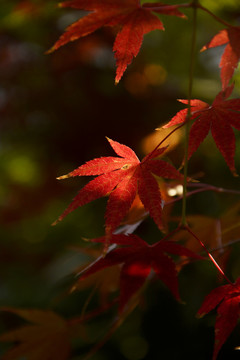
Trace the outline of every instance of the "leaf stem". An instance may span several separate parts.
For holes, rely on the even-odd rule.
[[[188,226],[183,226],[182,229],[187,231],[198,241],[205,251],[210,259],[213,263],[214,265],[221,274],[229,284],[233,285],[233,284],[230,280],[226,275],[217,262],[211,254],[207,249],[203,242],[194,234]]]
[[[236,239],[236,240],[231,241],[218,247],[210,249],[209,251],[210,253],[215,252],[219,252],[219,250],[223,250],[223,249],[231,246],[232,245],[236,244],[240,242],[240,239]],[[181,259],[181,260],[177,262],[177,263],[181,265],[186,263],[186,260]],[[201,256],[205,253],[205,250],[204,250],[200,252],[197,254]],[[190,257],[187,261],[187,263],[194,261],[194,259],[190,259]]]
[[[236,194],[240,195],[240,190],[238,190],[226,189],[221,187],[217,187],[213,185],[211,185],[204,183],[196,182],[198,183],[190,183],[189,182],[188,187],[196,187],[208,189],[213,190],[219,192],[224,192],[229,193]]]
[[[99,280],[98,282],[92,289],[83,306],[81,313],[81,317],[84,318],[86,311],[87,308],[89,304],[97,290],[99,286],[100,282]]]
[[[182,127],[187,123],[185,122],[184,122],[172,130],[169,134],[164,137],[152,151],[145,157],[145,161],[147,160],[150,155],[152,158],[152,156],[157,149],[170,137],[173,133]]]
[[[240,195],[240,191],[228,189],[220,188],[213,186],[209,185],[205,187],[200,187],[200,188],[187,193],[186,196],[190,196],[195,194],[207,191],[213,191],[219,193],[227,193],[231,194]]]
[[[172,7],[181,8],[188,8],[192,7],[192,3],[185,3],[181,4],[173,5],[166,6],[168,5],[162,6],[164,5],[156,6],[152,6],[150,7],[144,6],[144,9],[157,12],[162,10],[164,7],[164,11],[172,10],[174,8]],[[143,5],[145,5],[144,3]]]
[[[217,21],[221,23],[227,27],[232,27],[234,26],[228,23],[222,19],[220,18],[209,10],[203,6],[199,4],[198,3],[197,7],[202,10],[209,14],[211,16]]]
[[[189,3],[185,3],[176,5],[177,8],[196,8],[200,9],[204,11],[214,18],[215,20],[224,25],[227,27],[232,27],[234,26],[230,24],[219,17],[213,13],[208,9],[200,4],[196,1],[193,0],[193,1]],[[162,6],[149,7],[145,6],[144,5],[144,9],[157,12],[160,10],[162,10]],[[168,5],[170,6],[164,6],[164,11],[172,9],[173,5]]]
[[[183,225],[187,225],[186,215],[187,183],[188,161],[189,138],[190,125],[191,115],[191,100],[192,96],[193,78],[195,58],[196,42],[197,20],[197,14],[198,0],[194,0],[192,4],[193,6],[193,24],[192,37],[190,57],[189,79],[188,94],[188,109],[186,125],[185,130],[185,153],[184,170],[183,193],[182,213],[182,217],[181,224]]]
[[[165,241],[170,237],[183,228],[179,225],[179,226],[163,237],[160,241]],[[153,247],[157,244],[155,243],[150,246]]]
[[[240,242],[240,239],[236,239],[234,240],[227,242],[229,243],[223,244],[220,246],[216,248],[214,248],[209,251],[214,252],[215,252],[223,249],[230,246]],[[224,232],[223,230],[222,234],[228,232],[226,231]]]
[[[119,300],[120,299],[116,298],[114,300],[106,304],[99,308],[93,310],[83,315],[81,314],[80,316],[69,319],[68,322],[69,325],[72,326],[76,324],[81,324],[88,321],[97,316],[108,310],[116,304]]]
[[[188,186],[197,186],[199,185],[199,189],[194,190],[186,193],[186,197],[188,197],[196,194],[199,193],[207,191],[211,191],[219,193],[227,193],[236,195],[240,195],[240,191],[228,189],[220,188],[210,185],[206,184],[188,184]],[[165,205],[167,205],[183,199],[183,195],[179,196],[174,199],[167,201]]]
[[[223,235],[239,227],[240,227],[240,222],[238,222],[234,224],[228,228],[222,231],[222,235]]]

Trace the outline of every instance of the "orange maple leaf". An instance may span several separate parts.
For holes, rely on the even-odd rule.
[[[13,313],[21,317],[31,323],[11,331],[5,333],[0,336],[0,342],[13,342],[17,344],[5,353],[1,358],[3,360],[17,360],[23,357],[29,360],[51,360],[55,359],[60,360],[65,360],[69,358],[70,352],[70,341],[69,328],[66,321],[55,313],[51,311],[37,310],[27,309],[5,308],[1,310]]]

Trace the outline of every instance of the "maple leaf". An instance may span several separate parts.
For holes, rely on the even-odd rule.
[[[240,99],[234,99],[226,100],[231,94],[233,89],[233,85],[228,87],[223,91],[218,94],[211,105],[200,100],[195,99],[190,101],[191,109],[191,120],[195,120],[191,128],[189,138],[189,145],[188,160],[203,141],[210,131],[217,146],[224,158],[231,171],[236,174],[234,162],[234,157],[236,145],[235,144],[235,136],[232,127],[233,127],[240,131]],[[186,121],[188,109],[183,109],[176,114],[164,128],[185,122]],[[188,100],[178,100],[184,104],[188,104]]]
[[[240,57],[240,27],[235,27],[233,26],[226,29],[222,30],[216,35],[200,50],[203,51],[207,49],[227,44],[221,59],[219,66],[221,69],[221,77],[223,91],[228,86],[229,82],[233,75],[235,67],[237,68]]]
[[[80,281],[93,274],[103,269],[114,266],[118,264],[122,264],[120,276],[120,286],[119,309],[120,313],[122,311],[129,300],[144,284],[152,269],[171,291],[177,300],[180,300],[178,289],[178,285],[177,272],[175,264],[171,258],[166,253],[182,256],[191,257],[197,259],[202,259],[200,256],[180,245],[169,241],[162,240],[152,245],[147,244],[146,242],[136,235],[113,234],[110,243],[125,246],[123,247],[111,249],[104,257],[100,257],[80,273]],[[106,243],[106,238],[104,237],[92,239],[91,242]]]
[[[71,287],[70,292],[78,291],[83,290],[87,288],[92,288],[94,293],[97,292],[99,297],[99,301],[102,306],[106,306],[109,302],[111,296],[113,292],[117,292],[118,288],[120,269],[118,265],[109,269],[104,269],[90,276],[83,281],[77,280]],[[74,247],[72,248],[86,255],[91,256],[91,260],[87,262],[83,265],[74,270],[74,279],[77,273],[82,272],[85,268],[102,255],[102,250],[94,248],[85,247],[85,248]],[[88,241],[90,239],[85,239]]]
[[[238,278],[234,285],[229,284],[221,286],[215,289],[209,294],[206,297],[202,305],[197,314],[200,317],[204,316],[204,315],[212,310],[217,307],[218,316],[216,320],[215,329],[215,343],[213,356],[213,360],[216,360],[218,354],[222,346],[225,342],[237,324],[238,319],[240,315],[239,308],[240,310],[240,278]]]
[[[90,11],[90,13],[68,27],[66,31],[49,51],[52,52],[68,42],[78,39],[91,33],[104,26],[119,26],[120,28],[116,37],[113,48],[115,55],[117,66],[116,79],[114,80],[118,83],[127,67],[132,61],[133,57],[136,57],[140,49],[144,35],[154,30],[164,30],[163,24],[153,12],[161,14],[173,15],[181,17],[186,16],[178,10],[177,5],[166,5],[160,2],[154,3],[146,3],[141,6],[139,0],[74,0],[60,3],[60,7],[71,7],[77,9]]]
[[[36,310],[27,310],[12,308],[4,308],[3,310],[16,314],[32,324],[25,325],[15,330],[10,331],[1,335],[0,340],[2,342],[12,342],[17,343],[16,346],[9,350],[2,356],[2,360],[17,360],[23,357],[27,357],[28,360],[53,360],[51,359],[65,360],[69,358],[70,352],[70,345],[69,330],[67,324],[64,319],[52,311]]]
[[[94,274],[85,280],[83,281],[77,281],[72,288],[70,292],[83,290],[87,288],[92,288],[98,291],[99,297],[99,301],[102,306],[108,304],[110,297],[114,292],[118,291],[119,277],[120,270],[118,266],[116,266],[109,269],[104,269]],[[79,268],[77,272],[79,273]]]
[[[162,229],[162,201],[158,183],[154,175],[166,178],[175,178],[182,179],[182,175],[170,164],[164,161],[155,158],[164,152],[165,148],[161,148],[149,154],[140,162],[133,150],[128,147],[110,139],[108,139],[111,146],[119,157],[105,157],[99,158],[89,161],[75,170],[66,175],[57,178],[62,179],[74,176],[83,176],[100,175],[83,187],[69,206],[53,225],[60,221],[68,214],[77,208],[106,195],[110,194],[105,215],[105,223],[106,231],[110,233],[118,227],[130,208],[138,192],[138,194],[142,203],[159,228]]]

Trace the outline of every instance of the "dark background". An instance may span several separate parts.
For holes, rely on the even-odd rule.
[[[80,188],[86,183],[85,179],[55,180],[59,176],[65,174],[92,158],[113,155],[105,135],[134,149],[140,158],[150,151],[161,137],[154,129],[167,121],[182,107],[175,99],[187,97],[192,11],[185,10],[188,20],[173,17],[161,16],[166,32],[155,31],[145,37],[142,48],[138,56],[128,68],[119,85],[114,86],[115,64],[112,49],[115,32],[108,28],[103,28],[92,35],[70,44],[49,55],[44,54],[55,42],[66,27],[86,13],[70,9],[58,9],[56,1],[26,1],[0,0],[0,242],[0,306],[7,306],[31,308],[52,308],[67,317],[78,315],[90,291],[77,292],[70,295],[67,290],[74,281],[72,272],[89,258],[79,249],[86,246],[81,237],[91,238],[103,235],[103,216],[106,200],[102,199],[77,210],[54,228],[50,225],[60,215]],[[180,274],[181,295],[186,305],[178,304],[160,282],[151,282],[146,290],[144,304],[135,310],[109,342],[94,358],[98,359],[210,359],[214,337],[214,314],[197,321],[195,315],[205,296],[218,283],[215,269],[209,264],[189,264]],[[239,189],[239,178],[233,178],[210,136],[193,157],[189,169],[189,174],[200,176],[200,181],[223,187]],[[193,96],[211,103],[221,88],[218,65],[223,48],[217,48],[197,55]],[[228,206],[236,201],[235,197],[208,193],[191,200],[188,205],[189,212],[218,217]],[[240,11],[238,0],[206,1],[203,4],[230,23],[239,25]],[[197,39],[198,51],[223,26],[206,14],[199,11]],[[152,221],[148,219],[137,232],[152,243],[161,237]],[[179,135],[175,140],[178,148],[170,147],[169,159],[176,167],[180,166],[183,156],[183,141]],[[240,345],[240,332],[238,327],[224,347],[228,357],[237,355],[230,349]],[[230,277],[237,277],[239,245],[234,245],[234,254],[229,271]],[[234,78],[235,83],[234,98],[240,95],[240,74],[237,69]],[[240,139],[237,133],[236,168],[240,172]],[[97,333],[110,319],[103,317],[92,331]],[[10,325],[3,315],[0,325],[2,331],[9,329]],[[82,351],[77,347],[72,359],[79,359]],[[83,350],[89,350],[90,344]]]

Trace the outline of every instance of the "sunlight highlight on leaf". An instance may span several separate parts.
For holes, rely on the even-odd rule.
[[[169,129],[169,128],[165,129],[161,128],[157,128],[156,130],[144,138],[141,143],[141,148],[144,154],[148,154],[149,153],[158,145],[160,141],[166,137],[173,129],[173,128]],[[182,129],[178,129],[180,130],[174,132],[169,139],[166,140],[165,145],[168,145],[164,153],[164,155],[174,150],[179,144],[182,140],[182,136],[183,134]]]

